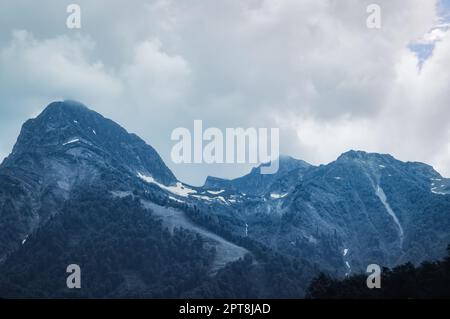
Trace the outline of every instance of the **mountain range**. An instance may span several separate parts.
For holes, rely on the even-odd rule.
[[[409,262],[416,264],[444,256],[450,240],[450,182],[427,164],[416,162],[402,162],[387,154],[348,151],[327,165],[315,166],[288,156],[280,156],[278,173],[264,176],[257,166],[247,175],[231,180],[209,176],[202,187],[190,186],[178,180],[152,147],[114,122],[74,101],[53,102],[38,116],[25,122],[13,150],[0,166],[0,297],[63,298],[173,298],[188,297],[211,298],[302,298],[311,279],[323,271],[339,279],[363,271],[370,263],[390,267]],[[69,289],[66,285],[66,266],[77,263],[82,270],[82,289]]]

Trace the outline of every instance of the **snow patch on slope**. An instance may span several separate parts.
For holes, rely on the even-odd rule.
[[[185,201],[180,200],[172,196],[169,196],[169,200],[170,199],[179,203],[185,203]]]
[[[217,195],[223,193],[224,191],[225,190],[214,191],[208,190],[207,192],[213,195]]]
[[[74,143],[79,142],[79,139],[77,138],[75,139],[73,139],[68,141],[64,143],[63,142],[63,146]]]
[[[376,194],[377,196],[380,200],[388,213],[392,218],[398,229],[401,246],[403,244],[404,232],[404,231],[400,223],[398,218],[395,213],[392,209],[387,201],[387,198],[385,194],[383,189],[378,185],[377,184],[376,190]]]
[[[435,194],[442,195],[446,195],[449,193],[445,192],[446,183],[443,183],[442,184],[442,179],[438,178],[432,178],[430,179],[434,182],[431,183],[431,187],[430,191]],[[437,183],[437,182],[441,182],[441,183]]]
[[[271,193],[270,196],[273,199],[280,199],[285,197],[289,194],[288,193],[282,194],[275,193]]]
[[[21,243],[23,246],[26,242],[28,238],[28,234],[22,241]]]
[[[212,201],[213,199],[207,196],[201,195],[192,195],[192,197],[203,200],[208,201]]]
[[[139,178],[148,183],[154,184],[158,186],[162,189],[166,190],[176,195],[183,197],[187,197],[190,195],[188,194],[196,193],[196,191],[184,185],[180,182],[177,182],[175,186],[167,186],[158,182],[152,177],[138,172],[137,175]]]
[[[442,192],[436,190],[436,188],[432,188],[431,191],[432,193],[440,195],[448,195],[446,193]]]

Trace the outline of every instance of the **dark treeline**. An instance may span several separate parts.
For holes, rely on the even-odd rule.
[[[242,235],[242,223],[237,223],[235,218],[214,212],[214,206],[200,207],[183,203],[178,203],[161,198],[155,198],[154,194],[150,193],[135,192],[134,195],[151,200],[163,206],[170,206],[182,210],[193,222],[246,249],[251,253],[241,260],[229,264],[215,276],[208,278],[195,289],[182,295],[191,298],[302,298],[305,294],[305,290],[313,276],[318,273],[317,269],[302,259],[280,254],[263,244],[249,237]]]
[[[279,254],[270,248],[241,234],[227,216],[211,212],[208,208],[170,203],[156,193],[142,194],[137,192],[124,198],[113,198],[110,193],[101,189],[84,190],[63,205],[60,211],[28,238],[24,245],[0,265],[0,297],[7,298],[188,298],[301,298],[305,296],[312,298],[435,298],[450,297],[450,255],[441,261],[427,262],[416,268],[410,264],[383,270],[381,278],[381,289],[368,289],[366,285],[367,274],[355,275],[344,280],[339,280],[317,272],[317,268],[300,259]],[[184,211],[194,222],[247,249],[250,253],[240,260],[229,264],[213,276],[210,271],[216,252],[200,235],[177,228],[172,235],[150,211],[142,207],[140,200],[150,196],[153,201],[165,206],[173,206]],[[82,272],[82,289],[68,289],[66,285],[66,267],[70,264],[79,264]]]
[[[207,247],[201,237],[194,233],[177,228],[172,235],[158,220],[151,218],[151,212],[142,208],[138,199],[130,197],[121,199],[115,199],[105,193],[85,193],[83,197],[70,200],[61,208],[61,212],[53,217],[34,234],[29,237],[23,247],[11,255],[6,262],[0,265],[0,296],[6,298],[106,298],[110,297],[177,298],[182,293],[198,286],[198,282],[205,280],[214,256],[214,250]],[[82,289],[68,289],[66,285],[66,267],[70,264],[77,264],[81,267]]]
[[[447,249],[448,255],[442,261],[426,262],[417,267],[410,263],[399,266],[392,269],[384,268],[381,275],[381,288],[377,289],[369,289],[366,284],[367,276],[364,274],[354,275],[343,280],[334,279],[327,275],[322,273],[312,281],[307,293],[307,298],[322,299],[429,299],[450,298],[450,244]]]
[[[210,271],[216,252],[200,235],[186,230],[176,229],[172,235],[151,212],[143,208],[137,193],[120,199],[101,189],[81,191],[62,206],[60,211],[28,238],[22,247],[10,255],[4,263],[0,264],[0,298],[180,298],[187,297],[210,298],[301,298],[305,292],[305,284],[311,279],[311,268],[297,260],[284,257],[246,238],[227,234],[229,238],[238,244],[246,247],[251,252],[243,259],[229,264],[213,276]],[[81,269],[81,289],[69,289],[66,285],[67,276],[66,269],[69,264],[78,264]]]

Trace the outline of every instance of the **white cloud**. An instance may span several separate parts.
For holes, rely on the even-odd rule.
[[[79,1],[84,21],[79,34],[57,26],[67,13],[61,6],[61,17],[56,14],[59,7],[49,0],[30,4],[28,12],[43,6],[53,8],[38,24],[15,8],[15,2],[7,0],[0,5],[0,19],[12,27],[17,24],[30,31],[17,33],[12,37],[0,36],[0,84],[5,88],[0,95],[0,110],[11,122],[7,139],[2,139],[2,151],[11,143],[19,123],[52,99],[68,97],[78,99],[117,121],[152,144],[181,179],[198,184],[209,174],[231,176],[241,174],[248,166],[221,166],[175,165],[170,162],[170,131],[179,126],[192,127],[193,119],[202,119],[206,126],[225,127],[281,127],[281,151],[316,163],[329,161],[350,148],[392,153],[405,160],[422,160],[435,165],[446,174],[450,174],[448,142],[450,125],[444,120],[448,117],[450,40],[441,27],[430,32],[438,20],[435,1],[411,0],[377,0],[382,10],[382,29],[372,30],[366,28],[366,8],[372,1],[297,0],[209,1],[139,0],[130,5],[123,1]],[[417,57],[407,47],[415,39],[436,43],[435,51],[418,72]],[[28,112],[19,112],[12,105],[17,105]]]
[[[442,28],[434,28],[423,36],[424,37],[415,42],[419,44],[433,44],[441,40],[445,37],[446,33],[446,30]]]
[[[13,31],[9,43],[0,50],[0,86],[2,90],[0,97],[0,109],[2,117],[2,125],[0,125],[0,155],[5,156],[9,153],[18,134],[21,124],[28,118],[36,115],[50,101],[69,97],[83,100],[94,105],[100,101],[97,97],[102,96],[102,101],[107,100],[111,101],[120,96],[122,88],[121,82],[111,73],[107,70],[100,60],[89,60],[89,54],[94,48],[94,43],[86,37],[80,37],[70,38],[66,36],[58,36],[54,38],[41,40],[37,39],[27,30]]]
[[[1,50],[0,60],[2,71],[1,82],[3,87],[9,87],[21,91],[38,95],[55,95],[60,96],[66,94],[75,95],[81,95],[90,99],[97,95],[119,95],[121,90],[120,83],[113,74],[109,74],[101,61],[88,61],[88,55],[94,48],[94,43],[86,37],[70,38],[66,36],[60,36],[50,39],[38,40],[31,33],[22,30],[13,32],[10,44],[5,48]]]
[[[126,65],[123,70],[123,80],[126,82],[131,98],[139,100],[136,103],[150,105],[154,104],[162,106],[168,103],[173,102],[182,97],[187,88],[189,77],[191,71],[188,62],[182,57],[178,55],[171,56],[161,50],[161,42],[157,39],[146,41],[138,44],[135,49],[132,64]]]

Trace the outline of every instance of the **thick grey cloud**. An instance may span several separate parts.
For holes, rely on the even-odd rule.
[[[202,119],[205,126],[225,127],[281,127],[281,151],[315,163],[331,161],[339,154],[351,148],[390,153],[405,160],[419,160],[434,164],[443,174],[450,175],[449,114],[449,100],[450,40],[445,28],[430,33],[439,20],[436,1],[410,0],[390,0],[376,1],[382,7],[382,29],[366,28],[366,6],[374,1],[342,0],[318,1],[314,0],[186,1],[101,1],[19,1],[5,0],[0,5],[0,109],[2,116],[0,120],[0,153],[5,156],[9,151],[22,121],[34,115],[51,100],[69,98],[80,100],[141,136],[158,150],[180,179],[200,185],[206,175],[237,176],[249,169],[249,165],[176,165],[170,162],[170,134],[175,127],[192,128],[194,119]],[[66,5],[77,2],[82,8],[82,29],[78,31],[65,28]],[[432,54],[419,70],[417,57],[408,47],[412,42],[438,42]]]

